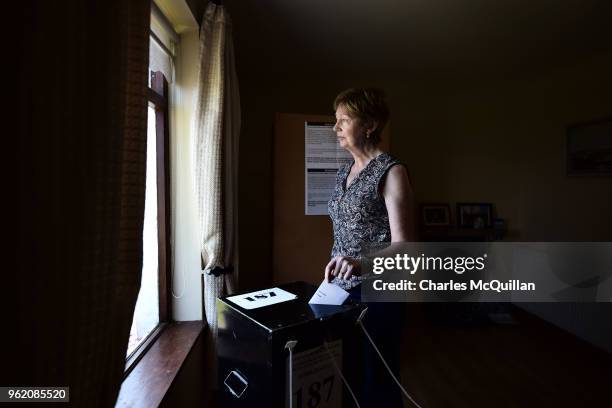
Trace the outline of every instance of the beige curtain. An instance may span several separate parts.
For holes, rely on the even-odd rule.
[[[139,289],[142,264],[142,230],[144,206],[147,117],[147,79],[150,2],[146,0],[91,2],[68,0],[60,2],[36,1],[20,2],[22,14],[17,19],[31,28],[24,30],[18,61],[23,64],[20,74],[18,170],[20,174],[19,207],[18,269],[9,273],[18,277],[16,310],[17,326],[9,331],[17,333],[16,342],[9,350],[17,360],[15,367],[7,364],[3,370],[11,374],[5,385],[42,386],[69,386],[72,406],[107,407],[114,405],[123,377],[131,321]]]
[[[205,315],[214,335],[217,327],[216,314],[216,297],[232,292],[233,280],[232,272],[236,267],[235,256],[237,252],[237,187],[238,165],[238,142],[240,127],[240,111],[238,85],[235,68],[230,19],[224,7],[209,2],[203,20],[200,33],[200,55],[199,80],[193,140],[193,151],[194,177],[200,233],[200,244],[203,273],[203,302]]]

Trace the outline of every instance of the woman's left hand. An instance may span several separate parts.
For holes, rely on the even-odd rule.
[[[348,280],[352,275],[359,275],[361,271],[361,262],[359,259],[345,256],[337,256],[332,258],[325,268],[325,279],[328,283],[335,277],[342,279]]]

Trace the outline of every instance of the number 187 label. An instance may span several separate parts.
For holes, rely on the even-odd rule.
[[[324,345],[322,346],[293,354],[293,408],[329,408],[342,407],[342,381],[336,370]],[[338,340],[327,344],[339,368],[342,369],[342,341]],[[289,386],[289,359],[287,363],[286,390]],[[289,401],[287,397],[285,406],[289,408]]]

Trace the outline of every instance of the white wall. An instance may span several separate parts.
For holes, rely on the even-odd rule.
[[[172,282],[172,316],[175,321],[202,320],[201,275],[200,253],[198,248],[199,230],[196,215],[196,207],[191,168],[191,157],[190,144],[196,93],[197,79],[198,33],[197,28],[182,32],[177,62],[176,81],[173,91],[175,109],[172,117],[171,150],[170,164],[171,170],[172,234],[173,271]]]

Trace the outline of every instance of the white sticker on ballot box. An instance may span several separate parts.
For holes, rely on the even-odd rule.
[[[296,299],[297,295],[291,293],[279,288],[276,287],[262,290],[239,295],[231,296],[226,299],[245,309],[254,309],[288,301]]]
[[[293,388],[292,392],[293,402],[293,407],[303,407],[334,408],[342,406],[342,381],[334,366],[330,356],[324,345],[318,347],[293,354]],[[342,339],[328,343],[329,349],[339,368],[342,369]],[[286,359],[286,391],[289,387],[289,357]],[[289,398],[285,397],[285,407],[289,408]]]

